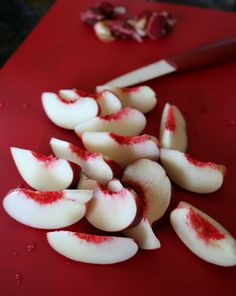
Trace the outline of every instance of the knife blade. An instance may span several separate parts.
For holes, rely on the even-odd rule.
[[[135,84],[139,84],[152,79],[168,74],[175,72],[195,70],[209,67],[236,60],[236,37],[231,38],[218,41],[198,47],[188,51],[165,58],[140,68],[118,77],[104,84],[105,85],[112,85],[120,87],[124,87],[131,86]]]

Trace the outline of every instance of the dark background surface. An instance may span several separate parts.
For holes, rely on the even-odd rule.
[[[0,0],[0,67],[4,64],[11,55],[17,48],[41,18],[47,11],[56,0]],[[229,11],[236,11],[236,0],[162,0],[162,2],[170,2],[188,5],[191,5],[209,8],[226,10]]]

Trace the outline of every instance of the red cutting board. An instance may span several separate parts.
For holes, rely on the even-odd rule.
[[[219,39],[236,35],[236,14],[174,5],[149,3],[138,1],[113,1],[117,4],[125,4],[132,15],[145,9],[168,10],[179,20],[173,32],[166,38],[156,41],[147,40],[140,44],[134,41],[118,41],[111,43],[102,43],[95,37],[90,27],[81,23],[79,16],[81,12],[98,1],[63,0],[58,1],[1,71],[0,92],[0,175],[0,186],[1,200],[8,191],[22,183],[9,152],[9,147],[14,146],[34,150],[45,154],[50,153],[49,142],[50,136],[79,143],[73,132],[57,128],[46,117],[41,106],[40,95],[43,91],[55,91],[59,89],[76,87],[92,91],[94,87],[130,70],[142,66],[173,53],[180,52]],[[107,266],[99,266],[73,262],[56,253],[47,244],[44,231],[32,229],[16,222],[7,215],[0,206],[0,296],[77,295],[194,295],[236,295],[236,267],[224,268],[209,264],[196,257],[185,247],[175,234],[168,221],[156,227],[155,231],[162,244],[161,249],[152,251],[141,251],[132,259],[123,263]],[[236,144],[235,137],[236,133],[236,62],[209,69],[188,73],[169,75],[147,83],[156,90],[158,97],[158,106],[147,116],[148,124],[145,132],[158,136],[161,110],[167,101],[177,105],[185,115],[188,124],[189,142],[189,151],[192,156],[200,160],[214,161],[226,165],[228,172],[224,185],[217,193],[206,195],[191,194],[173,185],[173,207],[180,199],[189,202],[210,214],[218,220],[236,237],[236,188],[235,184]],[[83,230],[88,226],[79,224],[72,229]],[[35,249],[30,252],[28,248],[32,243]],[[17,280],[17,274],[21,274],[21,279]]]

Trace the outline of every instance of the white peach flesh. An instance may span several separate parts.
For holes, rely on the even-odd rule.
[[[163,111],[161,122],[160,131],[160,146],[163,148],[178,150],[182,152],[186,152],[187,148],[187,138],[186,123],[184,118],[179,109],[175,106],[167,103],[164,108]]]
[[[93,190],[68,190],[47,192],[33,191],[28,189],[18,188],[17,189],[10,191],[3,200],[3,206],[6,212],[14,219],[19,222],[31,227],[43,229],[54,229],[69,226],[79,221],[85,214],[86,208],[85,204],[92,198]]]
[[[211,193],[217,190],[222,186],[226,169],[223,165],[219,165],[211,162],[204,162],[198,161],[190,157],[189,155],[176,150],[166,149],[161,149],[160,158],[163,166],[169,178],[181,187],[192,192],[201,193]]]
[[[138,213],[138,209],[137,196],[134,192],[123,187],[119,181],[115,179],[108,183],[107,188],[100,185],[94,189],[93,197],[89,204],[86,214],[86,219],[95,227],[101,230],[108,231],[119,231],[131,226],[137,217]],[[119,184],[119,190],[111,190],[115,185],[116,189]]]
[[[171,223],[175,231],[181,240],[195,255],[208,262],[222,266],[236,266],[236,241],[228,231],[224,227],[211,217],[200,210],[185,202],[180,202],[178,207],[172,211],[170,218],[171,219]]]
[[[146,134],[138,136],[125,136],[113,133],[103,132],[84,132],[82,136],[82,141],[85,147],[90,151],[95,152],[99,152],[109,157],[118,163],[123,167],[136,160],[141,158],[145,158],[154,160],[158,160],[159,154],[158,140],[154,137]]]
[[[101,116],[96,117],[78,125],[75,127],[75,131],[78,136],[81,136],[83,132],[89,131],[106,132],[111,132],[120,134],[125,135],[137,135],[142,132],[146,125],[146,119],[144,115],[139,111],[135,109],[129,108],[128,107],[122,109],[118,112],[109,115]]]
[[[25,181],[29,185],[33,188],[37,190],[45,191],[62,190],[67,188],[71,186],[79,177],[80,167],[63,159],[51,156],[46,156],[29,150],[11,147],[11,153],[17,168],[21,176]]]
[[[124,184],[132,188],[136,191],[143,202],[145,207],[144,212],[150,224],[151,224],[160,219],[165,213],[170,203],[171,195],[171,183],[164,170],[159,164],[153,161],[146,159],[139,159],[126,167],[124,171],[121,179]]]
[[[72,260],[86,263],[99,264],[112,264],[124,261],[129,259],[135,255],[138,250],[138,246],[132,239],[120,237],[110,236],[101,236],[81,233],[77,233],[68,231],[56,231],[52,232],[47,232],[47,239],[50,246],[56,251],[62,255]]]
[[[54,138],[50,139],[50,144],[54,154],[58,157],[73,162],[77,164],[81,167],[82,171],[88,178],[93,179],[97,181],[102,184],[105,184],[118,174],[120,170],[119,165],[110,159],[97,152],[92,153],[81,148],[71,143]]]
[[[73,130],[75,126],[85,121],[96,117],[98,113],[98,105],[96,101],[92,98],[86,97],[82,97],[76,100],[72,100],[64,99],[57,95],[58,94],[52,93],[47,92],[42,94],[42,101],[43,107],[47,115],[52,122],[58,126],[67,129]]]

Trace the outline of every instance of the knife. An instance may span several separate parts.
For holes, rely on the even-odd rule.
[[[106,85],[113,85],[121,87],[131,86],[132,85],[137,84],[171,73],[178,71],[186,71],[205,68],[236,60],[236,37],[232,37],[234,38],[221,40],[216,42],[201,46],[185,52],[162,59],[146,66],[145,66],[114,79],[104,84]]]

